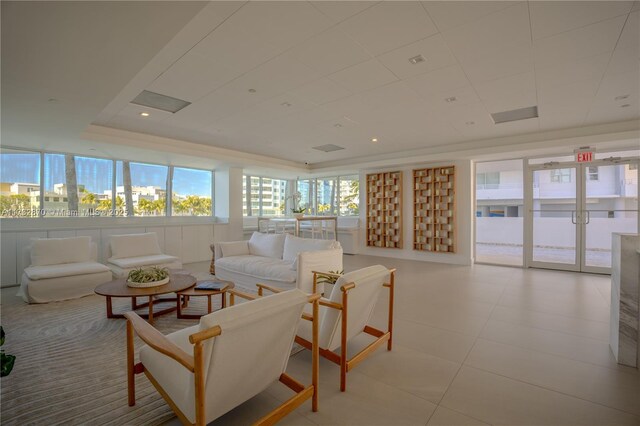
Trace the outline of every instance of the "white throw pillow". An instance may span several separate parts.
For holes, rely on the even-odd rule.
[[[110,237],[111,257],[115,259],[137,257],[162,254],[161,250],[158,243],[156,233],[145,233],[141,234],[115,235]]]
[[[302,238],[287,234],[284,244],[283,255],[283,260],[294,262],[297,258],[297,254],[301,252],[309,251],[326,250],[340,247],[339,241],[331,240],[325,240]]]
[[[250,254],[248,243],[247,241],[242,241],[240,242],[225,242],[219,243],[220,248],[222,252],[222,257],[237,256]]]
[[[31,266],[37,266],[54,265],[70,263],[87,262],[91,260],[91,238],[88,236],[81,237],[61,238],[32,239],[31,248]]]
[[[265,234],[257,232],[254,232],[248,243],[249,247],[249,252],[253,255],[273,258],[282,259],[283,251],[285,240],[285,234]]]

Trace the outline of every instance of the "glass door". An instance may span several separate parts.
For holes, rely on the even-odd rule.
[[[628,160],[603,160],[582,166],[585,192],[583,212],[584,210],[583,231],[584,249],[582,253],[582,270],[587,272],[604,273],[610,273],[611,263],[611,236],[612,232],[629,233],[638,233],[638,160]]]
[[[527,248],[528,266],[576,271],[580,270],[580,260],[581,234],[579,230],[579,224],[582,219],[579,207],[580,181],[579,167],[575,165],[560,166],[556,162],[530,168],[530,177],[531,203],[529,222],[529,243]]]
[[[525,202],[527,206],[525,249],[526,266],[597,273],[611,273],[611,236],[614,232],[638,234],[640,220],[638,210],[638,158],[622,159],[618,158],[600,159],[590,163],[559,162],[530,165],[527,176]]]

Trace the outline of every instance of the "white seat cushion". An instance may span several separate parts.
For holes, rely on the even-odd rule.
[[[293,263],[296,259],[299,252],[325,250],[336,248],[340,248],[340,243],[334,240],[325,240],[302,238],[287,234],[286,234],[282,259]]]
[[[87,236],[80,236],[82,237],[31,239],[31,264],[34,266],[55,265],[71,263],[88,262],[91,260],[91,238]]]
[[[153,232],[149,233],[120,235],[114,235],[110,237],[111,257],[115,259],[129,258],[162,254],[162,253],[157,240],[157,234]]]
[[[121,268],[133,268],[137,267],[148,266],[161,265],[178,261],[178,257],[161,254],[153,255],[135,257],[127,258],[112,258],[108,259],[108,262],[117,266]]]
[[[282,259],[283,251],[285,240],[285,234],[265,234],[257,232],[254,232],[251,237],[248,243],[249,249],[249,253],[252,255],[272,258],[277,259]]]
[[[31,266],[24,269],[24,272],[30,280],[37,280],[64,277],[97,273],[110,271],[108,267],[102,264],[95,262],[81,262],[77,263],[69,263],[56,265]]]
[[[289,283],[295,282],[297,277],[297,272],[291,269],[291,263],[283,260],[265,257],[250,255],[226,257],[218,259],[215,263],[216,269],[221,268],[231,272],[247,275],[260,279]]]

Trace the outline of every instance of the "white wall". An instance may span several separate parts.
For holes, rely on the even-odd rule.
[[[361,188],[360,193],[360,218],[362,223],[359,240],[360,253],[368,255],[446,263],[468,265],[472,263],[472,214],[473,210],[471,186],[471,161],[462,160],[433,163],[426,163],[409,166],[361,170],[360,175]],[[413,170],[428,167],[446,166],[454,164],[456,168],[456,225],[457,229],[456,246],[456,253],[433,253],[413,250]],[[366,246],[366,174],[387,171],[395,171],[400,169],[403,173],[403,249],[397,249],[370,247]]]

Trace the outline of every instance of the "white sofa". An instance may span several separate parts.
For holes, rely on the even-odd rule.
[[[108,260],[107,265],[111,270],[115,278],[119,278],[126,277],[130,271],[137,268],[154,266],[165,267],[172,269],[182,269],[182,264],[177,257],[163,254],[159,246],[156,233],[149,233],[118,235],[114,235],[110,237],[107,255]]]
[[[112,279],[111,272],[108,267],[97,262],[97,245],[88,237],[33,239],[25,254],[29,259],[30,266],[25,269],[22,276],[20,289],[18,293],[27,303],[44,303],[77,298],[93,294],[96,286]]]
[[[308,293],[312,292],[313,271],[341,271],[343,267],[343,253],[339,242],[331,240],[315,240],[296,237],[289,234],[265,234],[254,232],[250,240],[242,241],[216,243],[211,246],[214,253],[215,274],[219,279],[231,281],[238,285],[253,289],[256,283],[262,283],[286,290],[296,288]]]

